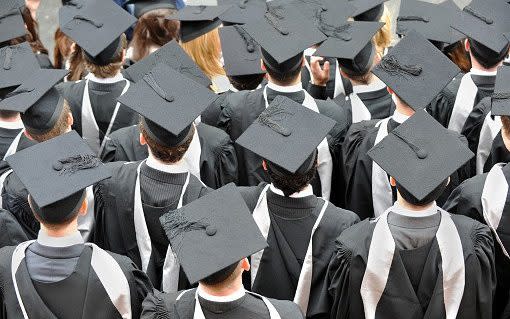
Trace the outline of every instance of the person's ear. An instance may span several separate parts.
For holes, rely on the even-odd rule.
[[[392,177],[390,177],[390,184],[392,187],[396,187],[396,180]]]
[[[88,204],[87,203],[87,199],[86,196],[82,203],[81,207],[80,207],[78,215],[81,216],[85,216],[87,213]]]
[[[469,54],[470,50],[470,43],[468,39],[465,39],[464,42],[464,47],[467,53],[468,52]]]
[[[244,258],[241,262],[241,268],[244,269],[242,270],[247,272],[250,271],[251,267],[249,262],[247,258]]]
[[[69,128],[71,128],[74,123],[74,119],[72,114],[70,111],[67,115],[67,123]]]
[[[267,164],[265,160],[262,161],[262,166],[265,172],[266,170],[267,172]]]
[[[262,71],[266,72],[267,70],[265,65],[262,60],[261,58],[260,62],[261,68]]]
[[[123,49],[122,52],[122,64],[124,64],[126,55],[126,51],[127,53],[126,49]]]
[[[141,145],[146,145],[147,143],[146,139],[145,138],[141,132],[139,135],[139,141]]]
[[[388,91],[390,95],[394,94],[394,91],[389,87],[387,87],[387,91]]]

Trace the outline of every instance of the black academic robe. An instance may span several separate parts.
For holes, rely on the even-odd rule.
[[[91,107],[99,129],[100,140],[102,140],[107,130],[117,102],[116,99],[120,96],[125,85],[125,81],[103,84],[89,81],[89,91]],[[77,82],[67,82],[58,86],[64,97],[69,103],[74,120],[72,128],[82,135],[82,104],[85,85],[85,80]],[[114,132],[121,128],[137,124],[139,120],[139,115],[135,112],[125,106],[120,105],[116,118],[110,133]]]
[[[394,255],[385,289],[377,306],[375,318],[397,318],[401,319],[440,318],[446,318],[442,287],[441,257],[437,240],[433,239],[430,244],[425,264],[409,265],[405,268],[397,248]],[[340,319],[346,318],[353,319],[360,319],[365,318],[363,303],[360,291],[361,285],[366,267],[371,240],[376,223],[370,220],[365,220],[344,231],[336,242],[336,252],[328,268],[329,291],[334,301],[331,311],[331,318]],[[493,241],[489,230],[486,226],[466,217],[453,215],[452,219],[458,231],[462,245],[465,265],[465,285],[464,292],[456,319],[492,319],[492,299],[495,284],[494,247]],[[421,272],[420,281],[416,291],[411,285],[409,272]],[[408,250],[406,252],[411,254],[416,253]]]
[[[105,289],[91,266],[92,248],[86,247],[79,258],[77,266],[72,275],[61,281],[46,285],[39,285],[31,279],[26,263],[26,259],[23,259],[16,273],[17,282],[21,297],[29,318],[67,319],[76,318],[122,318],[111,301]],[[24,319],[23,315],[17,299],[11,273],[11,262],[15,245],[0,250],[0,303],[2,308],[0,312],[0,319]],[[111,254],[126,277],[130,290],[132,318],[139,318],[141,311],[141,304],[146,295],[152,288],[145,275],[139,271],[129,259],[123,256]],[[54,313],[58,311],[67,315],[58,317]],[[65,305],[60,304],[63,299],[67,300]],[[67,298],[71,294],[73,298]]]
[[[196,289],[193,289],[184,293],[179,300],[175,300],[182,292],[167,294],[156,292],[153,294],[149,294],[143,303],[143,308],[142,319],[176,318],[185,319],[193,319],[196,301],[195,297]],[[269,313],[266,306],[260,298],[247,293],[240,304],[235,304],[235,302],[227,302],[233,306],[227,311],[222,311],[219,309],[209,310],[207,306],[210,304],[210,308],[216,308],[213,302],[207,301],[207,303],[201,302],[202,308],[206,319],[222,318],[227,319],[269,319]],[[296,304],[288,301],[269,299],[269,301],[276,309],[282,319],[301,319],[303,316]],[[229,308],[224,305],[219,305],[218,308]]]
[[[374,212],[372,188],[372,170],[373,160],[366,154],[375,144],[379,128],[375,126],[380,120],[371,120],[353,124],[346,135],[345,140],[342,146],[342,155],[346,189],[345,190],[345,208],[357,213],[361,220],[368,218],[374,217]],[[437,201],[438,205],[442,205],[456,186],[469,177],[470,166],[466,164],[451,175],[450,182],[445,191]],[[388,132],[390,132],[400,124],[390,118],[387,125]],[[396,192],[393,188],[393,201],[396,200]]]
[[[19,133],[20,133],[21,129],[9,129],[1,127],[0,128],[0,158],[3,159],[3,158],[7,152],[13,141]]]
[[[330,77],[325,87],[318,86],[311,83],[311,76],[310,71],[306,67],[302,69],[301,75],[301,79],[304,89],[308,91],[313,98],[323,100],[332,99],[336,97],[334,95],[335,91],[335,81],[342,81],[344,92],[339,92],[347,95],[352,93],[352,85],[349,79],[347,79],[341,76],[338,80],[336,77],[336,63],[335,58],[324,58],[324,62],[329,61],[330,63]],[[310,62],[310,58],[308,55],[306,58],[309,64]]]
[[[452,80],[443,91],[439,93],[433,101],[426,108],[429,113],[439,122],[445,127],[448,127],[457,95],[463,74],[460,74]],[[473,108],[483,99],[491,95],[494,91],[496,76],[485,76],[470,74],[473,81],[477,87],[478,91],[473,104]]]
[[[95,214],[96,221],[93,241],[103,249],[127,256],[136,264],[138,268],[142,269],[142,262],[136,236],[134,221],[134,197],[137,174],[137,168],[141,162],[132,162],[128,163],[117,162],[108,164],[112,171],[112,177],[99,183],[94,186]],[[156,288],[161,289],[162,267],[164,259],[155,253],[158,251],[155,240],[150,233],[152,241],[152,252],[148,267],[147,274]],[[183,206],[197,199],[207,193],[208,189],[195,176],[190,175],[189,183],[183,198]],[[189,288],[187,281],[181,271],[179,282],[179,289]],[[168,211],[175,209],[179,198],[174,199],[175,207],[168,207]],[[146,218],[146,222],[149,227],[150,220]],[[144,185],[140,182],[140,187],[144,189]]]
[[[368,92],[356,93],[361,100],[365,105],[369,111],[371,115],[371,119],[383,119],[389,117],[393,113],[395,109],[395,105],[386,87],[375,91]],[[341,107],[346,109],[349,113],[352,121],[352,107],[351,100],[343,94],[341,94],[334,99],[335,103]]]
[[[232,182],[237,182],[237,159],[234,146],[228,135],[219,129],[199,122],[197,129],[201,147],[200,164],[200,179],[208,186],[215,189]],[[110,135],[110,139],[106,142],[104,150],[101,156],[103,162],[126,161],[140,161],[148,157],[148,151],[147,146],[139,144],[139,137],[140,133],[137,125],[123,128]]]
[[[224,102],[227,96],[234,92],[228,89],[228,91],[218,94],[215,100],[202,112],[201,117],[201,122],[216,127],[222,110]]]
[[[489,172],[494,165],[498,163],[510,163],[510,152],[504,143],[501,130],[496,136],[492,144],[490,152],[483,169],[484,172]]]
[[[25,241],[30,240],[26,233],[18,221],[9,211],[0,208],[0,248],[16,245]]]
[[[220,116],[218,127],[224,130],[229,134],[232,141],[234,141],[251,125],[266,108],[263,96],[263,88],[252,91],[247,91],[230,94],[225,101],[225,106]],[[333,119],[337,122],[334,128],[327,134],[327,139],[333,161],[333,169],[330,201],[336,205],[341,206],[343,197],[343,189],[340,162],[340,148],[350,123],[348,114],[331,101],[326,101],[316,100],[317,106],[320,113]],[[269,181],[269,178],[262,167],[262,158],[250,151],[236,144],[235,147],[238,160],[238,186],[255,186],[264,181]],[[300,93],[283,93],[274,91],[268,88],[267,92],[269,104],[278,95],[282,95],[290,98],[299,103],[303,102],[305,96]],[[321,194],[315,187],[314,189],[315,194]]]
[[[282,230],[283,224],[275,222],[275,218],[272,214],[271,207],[277,208],[281,213],[288,216],[299,211],[309,210],[315,222],[323,206],[323,201],[313,195],[301,198],[291,198],[278,195],[268,190],[267,199],[271,222],[267,239],[268,245],[264,250],[260,263],[256,279],[253,286],[249,285],[250,279],[244,281],[249,283],[247,289],[268,297],[285,300],[294,300],[296,289],[305,254],[297,255],[289,243],[301,240],[303,248],[308,246],[310,235],[312,231],[313,223],[309,224],[309,229],[303,229],[304,236],[295,233],[292,238],[287,237]],[[326,211],[313,237],[313,268],[311,290],[307,314],[307,318],[327,318],[331,304],[327,291],[327,283],[325,275],[329,261],[333,254],[334,247],[333,242],[343,231],[359,221],[358,217],[352,212],[328,204]],[[240,187],[240,191],[249,208],[253,212],[262,191],[267,184],[263,183],[253,187]],[[287,222],[291,224],[294,222],[289,218]],[[246,273],[248,279],[250,274]]]
[[[484,215],[481,199],[483,190],[487,176],[487,174],[481,174],[465,181],[454,190],[445,204],[443,208],[453,214],[457,214],[466,216],[485,224]],[[510,314],[510,274],[508,270],[510,267],[510,260],[504,255],[500,245],[494,239],[495,245],[495,252],[497,283],[497,288],[494,296],[493,311],[493,318],[509,318]],[[510,248],[510,197],[507,195],[506,201],[498,228],[496,230],[500,239],[507,250]],[[506,165],[502,170],[506,178],[507,182],[510,182],[510,165]],[[505,313],[503,312],[508,308]]]

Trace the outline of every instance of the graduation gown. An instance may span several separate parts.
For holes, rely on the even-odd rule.
[[[267,234],[268,247],[262,252],[256,275],[251,273],[250,290],[268,297],[285,300],[293,300],[298,303],[300,302],[296,292],[302,271],[307,247],[312,237],[312,265],[311,286],[309,297],[304,303],[308,303],[306,318],[327,318],[331,306],[327,291],[326,270],[334,248],[333,242],[344,230],[359,221],[358,217],[353,213],[336,207],[312,195],[300,198],[285,197],[277,194],[268,189],[266,195],[270,224]],[[267,188],[267,184],[263,183],[253,187],[243,187],[239,190],[253,214],[263,193]],[[322,218],[312,236],[313,227],[318,218]],[[252,272],[256,266],[252,255]],[[296,227],[302,230],[298,232],[294,231]],[[322,217],[320,211],[325,208]]]
[[[334,299],[334,304],[331,310],[331,318],[341,319],[382,318],[416,319],[425,318],[492,319],[492,299],[495,283],[493,241],[488,228],[478,222],[463,216],[452,215],[449,219],[450,229],[457,229],[458,237],[447,230],[447,235],[442,231],[442,243],[454,249],[444,249],[448,254],[444,255],[439,245],[438,233],[448,217],[441,216],[441,223],[435,237],[426,246],[411,250],[404,250],[410,262],[404,265],[400,249],[394,248],[393,254],[382,256],[370,248],[374,244],[384,247],[392,238],[381,237],[373,238],[377,223],[371,220],[365,220],[344,231],[336,242],[336,252],[328,268],[329,291]],[[413,255],[418,256],[422,248],[426,248],[425,263],[413,264]],[[422,273],[416,291],[410,280],[411,276]],[[371,274],[376,278],[365,279],[365,272],[368,267],[372,270]],[[441,262],[445,257],[449,266],[444,266],[447,272],[443,274]],[[443,275],[453,280],[445,282],[449,287],[443,286]],[[449,292],[446,304],[443,288]],[[369,255],[369,251],[375,255],[372,260]],[[386,255],[386,247],[380,251]],[[378,289],[373,286],[381,284]],[[446,315],[447,309],[451,316]],[[465,288],[459,291],[459,287]]]
[[[497,234],[499,238],[495,238],[495,252],[497,283],[497,289],[494,297],[493,318],[508,318],[510,315],[510,274],[508,270],[510,266],[510,259],[503,251],[503,246],[507,252],[510,247],[510,238],[509,234],[510,222],[510,198],[506,190],[510,179],[510,165],[505,165],[501,169],[503,179],[495,182],[492,180],[493,186],[498,190],[490,192],[496,197],[491,198],[488,193],[489,187],[484,191],[487,181],[488,173],[476,176],[465,181],[454,190],[443,207],[452,213],[467,216],[482,223],[487,224],[486,218],[483,216],[493,213],[499,213],[499,225],[494,225],[493,236]]]
[[[0,158],[4,158],[8,150],[11,146],[11,145],[18,135],[22,130],[23,129],[21,123],[20,125],[21,127],[16,128],[12,128],[2,127],[2,123],[0,123]]]
[[[261,297],[248,292],[245,296],[233,301],[229,302],[218,303],[202,299],[200,296],[198,297],[201,308],[206,319],[222,318],[229,319],[252,319],[259,318],[276,319],[269,314],[269,307],[272,307],[278,314],[281,319],[298,319],[303,317],[298,307],[292,302]],[[196,289],[192,289],[187,291],[168,294],[159,293],[149,294],[143,303],[143,308],[142,319],[176,318],[187,319],[194,319],[194,313],[196,305]],[[271,305],[265,305],[266,301]]]
[[[201,117],[201,122],[212,126],[216,127],[218,122],[219,117],[223,108],[223,105],[226,98],[229,95],[234,92],[232,90],[228,90],[228,91],[218,94],[216,99],[202,112]]]
[[[127,318],[127,314],[131,313],[130,318],[139,318],[141,311],[140,304],[152,287],[146,278],[133,264],[128,258],[104,251],[97,247],[86,246],[81,254],[74,272],[64,280],[48,284],[39,283],[32,280],[29,274],[24,253],[31,242],[26,242],[17,246],[6,247],[0,250],[0,286],[4,289],[0,290],[0,301],[1,305],[0,318],[11,319],[24,319],[21,303],[29,318],[120,318]],[[14,287],[18,286],[19,298]],[[12,272],[17,281],[13,280]],[[65,300],[65,306],[61,304]]]
[[[482,99],[491,95],[494,91],[496,75],[479,75],[468,73],[466,74],[461,74],[454,78],[447,86],[427,107],[427,111],[439,122],[445,127],[461,132],[467,118],[472,110]],[[463,101],[464,98],[469,101]]]
[[[127,256],[141,269],[145,271],[157,289],[162,289],[165,279],[162,275],[167,259],[161,249],[168,249],[168,242],[159,223],[159,217],[163,214],[176,208],[181,197],[183,206],[202,196],[208,192],[208,188],[202,184],[199,179],[192,175],[160,173],[160,177],[154,175],[152,184],[144,184],[138,177],[138,170],[143,162],[133,162],[127,163],[118,162],[109,164],[112,170],[112,177],[95,185],[94,190],[96,225],[94,235],[94,242],[104,249]],[[150,203],[142,203],[144,210],[140,213],[144,216],[145,228],[142,221],[135,222],[136,215],[135,206],[135,190],[138,179],[141,191],[163,198],[170,206],[161,207]],[[179,189],[179,193],[160,193],[158,186],[175,185]],[[190,287],[181,270],[178,280],[178,288],[183,290]],[[138,240],[146,242],[144,247],[139,247]],[[189,181],[184,192],[185,180]],[[155,177],[162,179],[154,182]],[[146,246],[150,247],[150,251],[146,251]],[[166,245],[162,242],[166,240]]]
[[[234,93],[228,96],[225,102],[225,107],[220,116],[218,127],[224,130],[229,134],[232,141],[234,141],[251,125],[266,108],[263,93],[264,87],[250,92],[246,91]],[[332,183],[331,188],[330,201],[334,204],[341,205],[337,202],[343,199],[343,189],[341,173],[340,147],[346,132],[350,124],[346,111],[340,108],[333,101],[327,101],[315,100],[320,113],[337,121],[336,125],[328,135],[327,140],[333,164]],[[235,145],[238,162],[238,186],[254,186],[263,181],[270,181],[262,167],[262,158],[238,145]],[[278,92],[270,89],[268,84],[267,89],[267,95],[269,104],[277,95],[282,95],[290,98],[299,103],[303,103],[304,99],[304,94],[300,92],[288,93]],[[314,188],[315,194],[321,194],[320,185]]]
[[[216,189],[231,182],[237,182],[237,159],[234,146],[228,135],[221,130],[203,123],[200,123],[196,126],[201,147],[200,160],[200,179],[209,187]],[[139,144],[139,137],[140,133],[137,125],[132,126],[120,129],[112,134],[106,144],[103,152],[101,156],[103,162],[124,161],[140,161],[148,157],[148,151],[147,146]]]

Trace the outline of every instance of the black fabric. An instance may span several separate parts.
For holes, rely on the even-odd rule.
[[[200,163],[200,179],[208,186],[215,189],[232,182],[237,182],[237,160],[233,144],[228,135],[222,131],[214,127],[201,123],[196,126],[201,146]],[[148,157],[148,153],[147,146],[139,144],[139,130],[136,125],[120,129],[112,134],[106,144],[102,156],[103,162],[129,161],[140,161]]]
[[[312,228],[320,212],[324,201],[313,195],[301,198],[295,198],[283,197],[268,190],[267,199],[271,222],[267,240],[269,246],[264,250],[255,282],[251,287],[253,291],[272,298],[287,300],[293,300],[303,261],[309,241]],[[322,220],[313,237],[313,263],[312,286],[307,318],[324,318],[329,313],[330,303],[327,292],[327,283],[325,276],[326,267],[331,257],[332,241],[346,229],[354,224],[359,220],[355,214],[328,204]],[[262,183],[254,187],[239,188],[241,193],[251,211],[254,210],[257,200],[266,184]],[[245,283],[249,283],[249,276],[245,276]],[[298,226],[303,231],[297,231]]]
[[[2,159],[5,155],[8,149],[17,135],[18,135],[21,130],[22,129],[9,129],[1,127],[0,128],[0,156]]]
[[[395,105],[386,87],[375,91],[367,92],[357,93],[358,96],[365,105],[369,111],[371,115],[371,119],[383,119],[389,117],[393,113],[395,109]],[[352,105],[351,100],[346,97],[345,95],[341,94],[334,99],[335,103],[337,103],[340,107],[344,108],[348,111],[352,119]]]
[[[7,246],[17,245],[22,242],[26,241],[30,239],[16,219],[9,211],[2,209],[0,212],[0,248]]]
[[[376,308],[376,318],[444,318],[446,315],[443,301],[441,264],[441,258],[437,241],[433,240],[424,265],[413,265],[419,268],[424,266],[416,294],[409,279],[409,275],[398,253],[394,255],[390,270],[389,277],[383,294]],[[486,319],[492,318],[492,301],[496,280],[494,259],[493,255],[494,245],[490,231],[486,226],[466,217],[453,215],[452,218],[459,235],[462,245],[465,267],[465,284],[464,291],[457,317],[465,319],[477,318]],[[328,269],[329,291],[333,297],[334,303],[331,313],[331,318],[348,318],[352,319],[365,318],[360,289],[367,261],[369,248],[376,223],[366,220],[350,228],[339,237],[336,243],[336,251]],[[409,263],[408,267],[414,266]]]
[[[488,157],[486,162],[484,166],[484,172],[488,172],[495,164],[500,163],[506,163],[510,162],[510,152],[504,143],[501,130],[496,136],[494,140]]]
[[[201,117],[201,122],[215,127],[217,125],[219,117],[223,108],[223,105],[225,100],[229,94],[234,93],[230,90],[219,94],[218,95],[215,101],[202,112]]]
[[[317,87],[311,83],[311,74],[308,68],[303,68],[301,74],[301,79],[303,87],[307,90],[310,95],[316,99],[326,100],[328,98],[334,99],[335,87],[335,81],[339,80],[343,81],[345,91],[345,83],[347,82],[351,83],[348,80],[344,81],[344,77],[340,76],[340,79],[336,79],[336,65],[335,58],[324,58],[323,62],[329,61],[330,65],[329,79],[327,82],[325,87],[320,87],[323,89],[317,89]],[[310,62],[310,56],[305,56],[309,64]]]

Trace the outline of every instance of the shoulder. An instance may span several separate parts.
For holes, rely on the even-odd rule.
[[[466,180],[459,185],[458,188],[460,192],[460,196],[465,199],[475,201],[480,201],[487,177],[488,173],[477,175],[471,178]]]
[[[291,301],[285,300],[270,299],[268,298],[269,301],[276,309],[281,318],[282,319],[293,319],[304,318],[299,307],[295,303]]]
[[[229,135],[222,130],[204,123],[199,123],[197,126],[198,137],[199,136],[202,143],[205,143],[213,147],[220,147],[226,144],[230,144],[231,143]]]
[[[262,97],[262,89],[258,89],[253,91],[244,91],[234,92],[226,96],[224,100],[223,106],[224,108],[239,109],[249,107],[248,103],[252,102],[258,98]]]
[[[238,187],[238,189],[240,193],[245,201],[250,211],[253,211],[257,203],[259,197],[267,183],[263,182],[256,186]]]
[[[363,253],[367,253],[370,246],[371,241],[373,232],[376,224],[376,220],[366,219],[348,228],[340,234],[340,235],[336,240],[337,247],[341,247],[342,250],[347,251],[351,254],[354,255]]]
[[[450,215],[455,225],[461,241],[466,258],[470,253],[474,253],[481,248],[487,248],[492,249],[494,244],[492,235],[489,227],[473,219],[466,216],[460,215]]]
[[[112,140],[121,140],[135,136],[139,136],[139,132],[138,125],[131,125],[133,126],[124,127],[117,130],[113,132],[108,137]]]
[[[328,203],[328,207],[325,213],[325,217],[329,220],[323,225],[327,228],[331,228],[331,230],[335,230],[337,234],[339,234],[348,228],[360,221],[358,215],[351,211],[340,208],[336,206],[331,203]]]
[[[118,181],[122,179],[135,172],[140,162],[124,162],[118,161],[120,162],[110,162],[104,164],[110,172],[112,176],[109,178],[99,182],[96,184],[99,188],[112,186],[118,185]]]
[[[7,246],[0,249],[0,277],[4,274],[10,274],[11,264],[13,253],[17,246]]]

